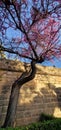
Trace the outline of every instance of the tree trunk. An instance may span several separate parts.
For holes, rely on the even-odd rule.
[[[35,63],[33,60],[31,63],[31,68],[29,72],[25,72],[13,83],[10,97],[8,107],[6,116],[5,121],[2,127],[3,128],[10,127],[14,127],[14,125],[16,110],[17,104],[19,95],[19,91],[23,84],[33,79],[35,75],[36,72]]]
[[[15,115],[17,104],[19,93],[19,87],[18,86],[14,86],[14,85],[13,83],[11,93],[8,106],[7,112],[4,124],[2,127],[4,128],[10,126],[12,127],[14,124]]]

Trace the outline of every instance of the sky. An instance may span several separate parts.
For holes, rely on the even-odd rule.
[[[61,68],[61,60],[60,59],[58,60],[59,59],[52,61],[54,62],[46,61],[43,63],[42,64],[42,65],[47,66],[53,66],[57,68]]]

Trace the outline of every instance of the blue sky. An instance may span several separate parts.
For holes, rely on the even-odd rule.
[[[43,64],[42,62],[42,65],[47,66],[54,66],[58,68],[61,68],[61,60],[59,59],[55,60],[53,62],[47,61],[46,60]]]

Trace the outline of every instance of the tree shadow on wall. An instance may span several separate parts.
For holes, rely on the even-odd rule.
[[[52,85],[54,84],[48,83],[48,87],[40,89],[40,93],[33,99],[33,102],[37,102],[37,104],[35,105],[39,106],[38,110],[39,108],[38,112],[40,109],[40,113],[38,114],[43,113],[49,114],[59,117],[61,116],[61,88],[60,87],[56,88],[56,86]]]
[[[61,89],[60,87],[56,88],[57,87],[50,83],[47,84],[47,87],[42,88],[41,89],[41,84],[39,89],[36,89],[39,87],[37,86],[35,81],[31,81],[31,82],[28,83],[30,84],[26,83],[23,87],[23,90],[20,90],[20,94],[18,104],[16,116],[16,121],[18,126],[20,121],[20,125],[24,125],[33,123],[34,122],[39,121],[41,114],[42,113],[50,114],[56,116],[61,116],[61,112],[60,114],[61,108]],[[58,109],[58,113],[57,111]]]
[[[37,82],[37,80],[33,80],[29,82],[22,86],[22,89],[21,87],[19,97],[18,104],[16,113],[16,117],[15,121],[16,125],[24,125],[32,123],[38,121],[40,117],[41,113],[51,114],[51,115],[55,114],[55,109],[58,108],[59,108],[60,111],[61,109],[61,87],[57,86],[59,87],[57,87],[53,84],[49,82],[48,77],[49,76],[45,76],[46,78],[46,80],[48,80],[47,86],[45,87],[42,86],[42,84],[39,84],[39,87],[36,82]],[[10,85],[7,84],[7,80],[5,84],[6,84],[8,85],[3,85],[2,92],[1,90],[1,95],[0,97],[4,99],[2,99],[1,108],[2,108],[1,111],[0,116],[3,122],[6,114],[8,103],[7,99],[9,99],[10,89],[9,91]],[[43,77],[40,76],[40,80],[42,80],[43,83],[44,81],[42,79]],[[2,122],[1,124],[3,124]]]
[[[56,74],[54,75],[54,73],[51,73],[54,72],[54,68],[51,69],[51,71],[47,73],[47,72],[44,71],[43,69],[39,70],[39,72],[41,72],[42,73],[42,75],[46,75],[44,77],[42,76],[41,80],[44,82],[43,78],[45,77],[45,79],[48,82],[46,83],[46,88],[45,87],[41,89],[41,91],[46,99],[47,100],[47,98],[49,98],[50,99],[50,104],[52,101],[54,104],[57,104],[55,106],[57,106],[61,110],[61,86],[60,85],[61,85],[61,83],[60,84],[58,84],[58,86],[55,85],[56,82],[56,77],[54,78],[54,76],[58,76]],[[51,82],[49,77],[49,75],[51,76]],[[55,82],[55,83],[52,83],[52,82]],[[37,73],[40,74],[40,73]],[[48,74],[48,73],[50,73]],[[54,79],[52,80],[52,79]],[[53,112],[53,113],[55,113]],[[46,68],[46,67],[45,67]],[[49,96],[48,96],[49,95]],[[48,97],[47,96],[48,96]],[[46,101],[47,102],[47,101]]]
[[[58,106],[60,109],[61,111],[61,87],[59,87],[59,84],[57,88],[55,85],[54,85],[50,83],[48,83],[49,88],[53,90],[56,94],[57,102],[58,102]]]

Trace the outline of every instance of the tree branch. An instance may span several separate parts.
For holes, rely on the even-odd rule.
[[[36,52],[28,36],[27,32],[26,32],[24,27],[20,19],[17,11],[15,5],[14,6],[14,7],[18,20],[20,24],[18,25],[16,21],[9,8],[7,6],[6,8],[8,11],[14,22],[17,28],[24,33],[26,37],[31,48],[34,54],[36,60],[37,59],[38,59],[37,53]],[[5,4],[4,0],[3,3]],[[20,25],[21,25],[21,26],[20,27]],[[21,27],[22,27],[22,28],[21,29]]]
[[[32,60],[36,60],[34,58],[24,55],[21,54],[17,51],[15,51],[9,48],[6,48],[1,45],[0,46],[0,51],[2,51],[10,53],[15,54],[21,57],[26,58]]]

